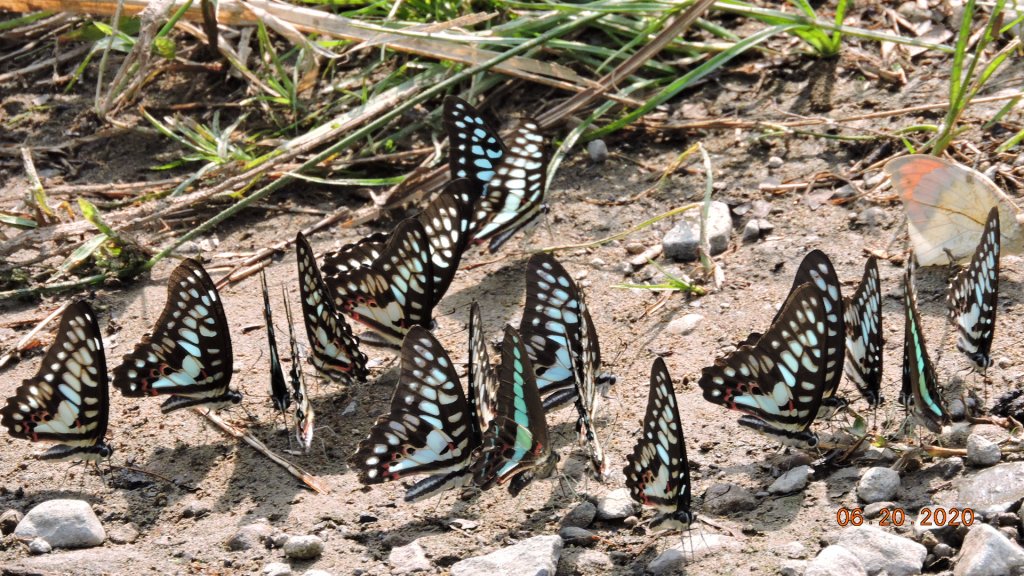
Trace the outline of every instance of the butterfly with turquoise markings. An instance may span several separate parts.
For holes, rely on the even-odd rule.
[[[327,284],[333,292],[335,305],[352,318],[369,326],[384,340],[383,345],[399,347],[404,335],[411,325],[431,326],[432,312],[451,284],[466,246],[465,211],[457,197],[470,185],[465,179],[452,182],[418,217],[404,220],[390,234],[376,233],[326,256],[323,269]]]
[[[998,293],[1000,252],[1001,247],[999,213],[998,208],[993,207],[990,211],[980,240],[968,267],[961,271],[950,284],[948,294],[951,321],[958,329],[957,349],[969,358],[974,367],[983,373],[993,363],[990,356],[995,324]]]
[[[378,418],[367,437],[360,443],[351,463],[358,471],[358,479],[364,484],[374,484],[397,480],[412,475],[429,474],[427,478],[418,481],[406,490],[405,501],[419,501],[447,490],[473,485],[473,476],[470,467],[475,451],[482,445],[480,415],[475,413],[462,390],[454,365],[442,345],[423,327],[413,326],[404,339],[400,355],[400,377],[392,398],[390,412]],[[471,382],[470,397],[475,394]]]
[[[844,313],[846,336],[846,361],[844,369],[847,376],[856,386],[872,407],[877,407],[883,401],[881,390],[883,347],[884,343],[882,329],[882,306],[879,273],[875,257],[870,257],[866,263],[862,279],[853,296],[845,300]]]
[[[193,406],[206,406],[213,410],[241,402],[242,394],[229,388],[233,360],[229,328],[220,297],[213,282],[200,264],[192,259],[186,259],[170,274],[167,302],[151,333],[144,338],[114,371],[113,384],[124,396],[137,397],[167,394],[172,396],[160,406],[163,413]]]
[[[506,326],[502,348],[502,360],[497,372],[499,384],[495,416],[483,437],[483,447],[472,467],[475,483],[483,490],[507,483],[509,493],[515,498],[533,479],[547,477],[552,473],[559,458],[551,449],[545,415],[526,348],[518,332],[510,326]]]
[[[652,366],[649,395],[642,433],[624,469],[626,486],[634,500],[657,509],[660,513],[651,523],[652,530],[676,529],[685,531],[697,518],[691,509],[691,482],[684,435],[671,378],[663,359],[658,356]]]
[[[605,457],[595,429],[597,387],[600,379],[597,375],[601,362],[600,348],[594,324],[582,294],[570,275],[552,255],[541,253],[531,257],[527,265],[526,305],[519,330],[526,345],[546,413],[570,402],[575,402],[578,414],[577,427],[581,442],[587,443],[593,468],[598,477],[603,477],[605,472]]]
[[[467,178],[474,184],[472,192],[461,196],[463,203],[472,210],[469,227],[474,245],[488,241],[488,251],[494,253],[515,233],[528,225],[546,210],[546,176],[549,158],[539,125],[535,120],[526,117],[511,135],[507,143],[483,119],[480,113],[466,102],[454,96],[448,96],[444,106],[444,122],[450,144],[449,166],[453,178]]]
[[[308,396],[300,361],[301,357],[298,342],[295,336],[293,326],[293,320],[287,292],[282,288],[287,323],[288,323],[289,340],[291,355],[291,364],[289,373],[292,390],[292,398],[296,404],[295,417],[295,427],[296,437],[304,451],[308,452],[312,442],[314,431],[315,414]]]
[[[104,441],[109,414],[108,380],[104,350],[95,314],[87,302],[79,301],[70,304],[64,312],[54,342],[47,351],[35,376],[23,382],[0,410],[0,425],[6,427],[11,436],[36,441],[51,441],[59,443],[39,455],[39,459],[99,461],[110,457],[114,450]]]
[[[291,401],[291,396],[286,385],[276,343],[269,293],[266,280],[265,269],[260,269],[260,276],[261,287],[264,305],[264,318],[267,331],[270,365],[271,399],[276,410],[284,414],[290,405]]]
[[[905,311],[905,334],[903,352],[902,384],[900,401],[906,408],[908,415],[934,433],[941,433],[942,426],[950,422],[949,414],[944,406],[935,371],[927,351],[918,310],[914,278],[915,262],[912,256],[908,256],[908,262],[905,275],[904,307]]]
[[[738,349],[703,369],[699,381],[705,400],[745,413],[739,420],[740,424],[754,429],[785,444],[800,447],[815,447],[818,442],[817,435],[809,429],[817,415],[825,392],[828,326],[822,292],[813,283],[804,283],[793,289],[769,329],[754,342],[741,344]]]
[[[347,321],[336,309],[316,263],[314,252],[303,234],[299,232],[296,237],[296,250],[299,284],[299,294],[302,306],[303,319],[311,351],[311,362],[318,371],[332,379],[348,383],[363,382],[368,376],[366,355],[359,350],[359,338],[354,335]]]

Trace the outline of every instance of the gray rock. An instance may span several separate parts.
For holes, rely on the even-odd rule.
[[[687,335],[693,332],[704,318],[703,314],[691,313],[670,321],[666,328],[667,332],[674,335]]]
[[[961,548],[960,557],[954,569],[955,576],[1002,576],[1024,567],[1024,550],[990,525],[982,523],[976,523],[967,535]]]
[[[753,219],[748,221],[744,227],[742,234],[742,241],[745,243],[753,243],[759,240],[761,232],[758,220]]]
[[[896,502],[890,501],[880,501],[865,505],[863,511],[864,518],[873,519],[879,517],[884,509],[892,509],[897,506]]]
[[[14,509],[9,509],[0,514],[0,535],[6,535],[12,533],[23,518],[23,514],[19,511]]]
[[[886,447],[880,448],[881,447],[870,446],[865,451],[861,458],[865,461],[874,463],[880,465],[890,464],[894,462],[898,459],[898,455],[891,449]]]
[[[639,269],[647,265],[651,261],[655,260],[662,254],[663,250],[662,244],[657,244],[644,250],[629,260],[628,265],[624,267],[627,274],[631,273],[633,269]]]
[[[623,247],[628,255],[636,255],[642,253],[646,248],[645,244],[638,242],[627,242]]]
[[[288,533],[282,532],[276,532],[267,537],[266,542],[267,546],[273,548],[282,548],[289,537]]]
[[[181,513],[182,518],[199,518],[208,514],[211,510],[209,505],[200,501],[194,500],[187,503]]]
[[[111,529],[109,535],[110,541],[115,544],[127,544],[134,543],[138,538],[140,534],[139,530],[134,523],[129,522]]]
[[[262,574],[265,576],[291,576],[292,572],[290,565],[286,563],[274,562],[265,565],[262,570]]]
[[[938,558],[950,558],[955,554],[955,550],[949,545],[945,543],[940,542],[935,545],[932,549],[932,553]]]
[[[532,537],[513,545],[482,556],[465,559],[454,564],[451,568],[451,576],[553,576],[556,572],[563,545],[561,538],[555,535]]]
[[[787,544],[783,547],[783,551],[788,558],[793,559],[801,559],[806,558],[807,552],[805,545],[798,541],[794,541]]]
[[[770,235],[774,230],[774,225],[769,221],[765,219],[758,219],[757,222],[759,230],[761,236]]]
[[[808,483],[811,470],[809,466],[803,465],[794,468],[784,473],[771,484],[768,489],[769,493],[776,495],[789,494],[795,493],[804,489]]]
[[[898,472],[886,467],[871,467],[863,474],[857,486],[857,495],[862,502],[869,504],[884,501],[890,501],[895,497],[900,485],[900,477]]]
[[[44,502],[31,509],[16,527],[14,533],[19,539],[30,540],[37,537],[43,538],[54,548],[86,548],[100,545],[107,538],[103,527],[88,503],[80,500],[57,499]]]
[[[863,525],[858,527],[850,527],[841,531],[835,543],[851,551],[860,561],[867,573],[874,575],[884,571],[890,576],[907,576],[920,574],[927,554],[926,548],[913,540],[893,534],[873,526]]]
[[[241,527],[227,542],[227,548],[231,551],[236,551],[247,550],[253,548],[263,547],[266,539],[273,534],[273,528],[266,522],[256,522]]]
[[[885,211],[879,207],[873,206],[864,210],[859,216],[858,220],[865,225],[870,227],[874,227],[884,222],[885,218]]]
[[[407,545],[393,548],[389,553],[388,562],[392,569],[392,574],[408,574],[432,570],[431,562],[427,559],[424,549],[416,540]]]
[[[614,564],[609,555],[601,551],[588,549],[579,553],[574,560],[573,565],[575,573],[588,576],[596,574],[606,573],[610,571],[614,568]]]
[[[314,559],[320,556],[324,548],[324,541],[316,535],[295,535],[288,538],[285,542],[283,548],[285,555],[291,559],[304,560]]]
[[[559,536],[563,539],[564,543],[573,546],[589,546],[594,544],[596,540],[593,532],[584,528],[569,526],[564,526],[559,531]]]
[[[583,501],[575,507],[561,519],[560,524],[564,527],[571,527],[586,528],[592,523],[597,513],[597,509],[595,505],[588,501]]]
[[[969,434],[967,441],[967,452],[966,459],[969,464],[976,467],[982,467],[994,465],[1000,461],[1002,455],[998,444],[979,434]]]
[[[718,534],[710,533],[686,542],[680,542],[668,548],[648,564],[646,570],[656,576],[681,573],[687,561],[694,561],[721,549],[734,549],[739,548],[739,543],[734,538]]]
[[[596,139],[588,142],[587,145],[587,150],[591,161],[597,163],[602,163],[606,161],[608,157],[608,151],[606,143],[600,139]]]
[[[603,520],[619,520],[640,513],[641,506],[632,499],[628,488],[621,488],[609,492],[598,500],[597,507],[597,518]]]
[[[944,459],[938,462],[934,465],[943,479],[948,480],[954,477],[964,470],[964,464],[963,459],[957,456],[953,456]]]
[[[831,545],[823,549],[807,566],[804,576],[867,576],[867,571],[856,555],[845,547],[836,545]]]
[[[776,169],[782,167],[784,163],[783,159],[777,156],[771,156],[767,162],[767,167],[770,169]]]
[[[779,572],[779,576],[801,576],[803,575],[808,563],[806,560],[787,560],[780,565]]]
[[[679,223],[663,237],[664,254],[676,260],[689,261],[697,259],[700,239],[700,210],[692,210],[685,213]],[[729,238],[732,232],[732,221],[728,206],[722,202],[715,201],[710,203],[707,227],[711,256],[725,251],[728,247]]]
[[[41,555],[50,553],[52,549],[51,545],[44,539],[38,536],[29,542],[28,548],[31,555]]]
[[[748,511],[757,506],[757,500],[753,494],[742,486],[729,483],[720,483],[712,486],[705,491],[704,508],[708,513],[715,515],[725,515],[737,512]]]
[[[971,507],[979,516],[988,516],[1011,509],[1024,497],[1024,461],[1000,464],[974,472],[964,477],[959,484],[956,506],[962,508]]]

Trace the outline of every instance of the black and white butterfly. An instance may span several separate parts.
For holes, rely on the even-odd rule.
[[[366,355],[359,350],[359,338],[353,334],[350,326],[343,316],[337,312],[317,265],[313,251],[303,234],[299,232],[296,237],[296,250],[299,284],[299,293],[302,305],[303,320],[311,350],[311,362],[318,371],[332,379],[352,383],[365,381],[368,375]]]
[[[482,490],[509,482],[508,492],[514,497],[534,479],[549,476],[553,471],[559,458],[550,445],[545,415],[527,351],[517,331],[510,326],[506,326],[502,348],[502,360],[498,372],[499,385],[495,417],[483,437],[483,448],[472,468],[475,482]]]
[[[241,402],[242,394],[229,388],[233,359],[229,329],[220,297],[213,282],[200,264],[192,259],[185,259],[171,274],[168,286],[168,300],[151,333],[144,338],[114,371],[113,384],[126,396],[135,397],[168,394],[172,396],[160,406],[164,413],[183,408],[202,405],[214,409]]]
[[[261,287],[264,305],[264,318],[267,331],[270,365],[270,377],[271,399],[276,410],[284,414],[290,405],[291,401],[291,395],[286,384],[283,370],[281,366],[276,341],[269,294],[266,279],[265,269],[260,269],[260,276]]]
[[[872,407],[877,407],[882,401],[881,391],[883,344],[880,280],[876,259],[871,256],[866,263],[862,279],[853,296],[845,300],[844,314],[846,335],[846,362],[844,368],[846,375],[856,386]]]
[[[450,145],[449,165],[453,177],[470,179],[474,184],[475,193],[462,198],[472,210],[470,228],[473,244],[488,241],[488,250],[493,254],[515,233],[529,224],[545,209],[546,175],[549,158],[538,122],[529,118],[524,119],[506,143],[482,118],[479,112],[467,103],[453,96],[446,98],[444,114]]]
[[[752,344],[744,343],[738,349],[703,369],[699,381],[705,400],[746,413],[738,422],[770,436],[785,444],[803,447],[817,445],[818,437],[809,429],[816,417],[825,391],[826,359],[828,329],[822,291],[809,282],[793,289],[769,329]]]
[[[691,511],[691,481],[683,431],[672,382],[663,358],[657,357],[652,366],[649,394],[642,435],[638,441],[623,470],[630,493],[634,500],[657,509],[660,513],[651,523],[652,530],[674,529],[687,530],[697,516]]]
[[[993,363],[990,354],[994,332],[998,292],[1000,249],[1000,232],[998,207],[993,207],[989,213],[981,239],[968,267],[960,272],[949,286],[948,297],[951,320],[958,329],[957,349],[969,358],[975,367],[983,373]]]
[[[487,431],[497,412],[497,399],[499,384],[497,375],[490,364],[486,346],[485,336],[481,326],[481,317],[478,304],[473,302],[470,309],[469,332],[469,357],[468,366],[469,396],[468,401],[472,412],[478,416],[478,421],[481,433]]]
[[[519,330],[527,347],[545,410],[550,411],[569,402],[575,402],[578,414],[577,428],[581,441],[586,441],[595,473],[600,477],[604,476],[605,460],[603,451],[595,431],[597,375],[602,360],[596,330],[582,294],[570,275],[551,254],[540,253],[531,257],[527,265],[526,305]]]
[[[0,422],[12,436],[33,441],[51,441],[59,443],[39,455],[40,459],[97,461],[111,457],[113,450],[104,440],[108,422],[109,407],[108,382],[104,350],[95,314],[85,301],[70,303],[63,314],[54,342],[47,351],[35,376],[24,381],[0,411]]]
[[[905,320],[905,334],[903,352],[903,374],[900,401],[907,409],[908,415],[934,433],[941,432],[942,426],[950,421],[948,413],[944,406],[933,365],[928,354],[918,311],[914,278],[915,261],[910,255],[905,275],[905,293],[904,298]]]
[[[361,442],[350,463],[359,470],[359,481],[365,484],[376,484],[421,474],[430,475],[410,486],[405,495],[405,501],[419,501],[449,489],[472,485],[473,479],[470,466],[475,451],[482,445],[478,416],[472,413],[452,362],[441,344],[424,328],[414,325],[406,336],[401,349],[401,366],[399,380],[392,399],[390,413],[377,419],[368,436]]]
[[[311,445],[314,432],[315,414],[307,392],[301,365],[301,355],[298,343],[294,333],[293,322],[288,295],[282,288],[288,327],[291,356],[290,377],[292,389],[292,398],[295,403],[295,427],[296,437],[304,451],[308,451]]]

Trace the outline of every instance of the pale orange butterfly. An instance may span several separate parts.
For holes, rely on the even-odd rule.
[[[999,207],[1002,249],[1007,253],[1018,254],[1024,250],[1024,236],[1021,232],[1024,216],[1018,206],[986,176],[975,170],[948,160],[928,155],[908,155],[889,161],[884,168],[891,177],[892,185],[901,197],[906,211],[909,236],[920,266],[949,264],[947,249],[958,262],[966,261],[974,253],[982,234],[988,214],[993,206]]]

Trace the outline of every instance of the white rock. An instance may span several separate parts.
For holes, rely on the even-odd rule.
[[[623,519],[629,516],[638,514],[642,507],[632,499],[628,488],[621,488],[612,491],[599,499],[597,505],[597,518],[604,520],[614,520]]]
[[[987,516],[1010,510],[1024,498],[1024,461],[1000,464],[971,473],[964,478],[959,485],[956,506],[960,508],[971,508],[978,516]]]
[[[900,477],[898,472],[886,467],[871,467],[862,475],[857,487],[857,495],[861,501],[868,504],[885,501],[893,500],[900,486]]]
[[[994,465],[1001,460],[1001,451],[998,444],[979,434],[972,433],[968,436],[966,445],[967,451],[966,459],[968,464],[977,467],[982,467]]]
[[[803,575],[808,563],[806,560],[787,560],[780,565],[779,572],[779,576],[801,576]]]
[[[562,550],[562,541],[560,537],[553,535],[534,537],[486,555],[462,560],[453,565],[451,569],[451,576],[554,576]]]
[[[424,549],[416,540],[407,545],[393,548],[389,554],[388,561],[392,569],[392,574],[409,574],[431,570],[431,563],[427,558]]]
[[[258,521],[253,523],[242,526],[227,542],[228,549],[232,551],[239,551],[262,547],[267,538],[271,537],[273,533],[273,529],[267,521]]]
[[[833,545],[825,548],[807,566],[804,576],[868,576],[864,566],[854,553],[842,546]]]
[[[44,502],[31,509],[16,527],[14,534],[20,539],[30,540],[37,537],[42,538],[53,548],[83,548],[101,545],[107,537],[103,527],[88,503],[80,500],[59,499]]]
[[[316,569],[312,569],[303,573],[303,576],[333,576],[331,573],[323,570]]]
[[[672,320],[666,328],[669,333],[675,335],[687,335],[693,332],[704,318],[703,314],[691,313]]]
[[[746,243],[752,243],[757,241],[760,237],[761,231],[759,221],[755,219],[747,221],[742,233],[742,240]]]
[[[293,559],[304,560],[312,559],[318,557],[323,552],[324,546],[323,540],[317,536],[313,535],[298,535],[290,536],[284,543],[283,549],[286,556]]]
[[[49,554],[52,550],[51,546],[45,539],[38,537],[32,540],[28,545],[29,552],[33,555]]]
[[[1019,546],[1007,538],[997,529],[987,524],[976,523],[965,538],[961,548],[960,557],[954,569],[954,576],[998,576],[1010,574],[1024,566],[1024,550]]]
[[[795,493],[804,489],[808,482],[811,469],[808,465],[803,465],[792,468],[774,481],[768,488],[769,493],[777,495]]]
[[[668,548],[648,564],[646,570],[656,576],[675,574],[683,572],[685,564],[689,561],[697,560],[714,552],[721,549],[737,549],[741,546],[735,538],[713,533],[709,533],[698,537],[683,536],[688,540],[676,544]]]
[[[587,147],[588,154],[591,160],[596,163],[603,163],[608,157],[608,151],[606,143],[600,139],[595,139],[588,142]]]
[[[700,216],[701,210],[696,209],[685,212],[679,223],[663,237],[664,254],[676,260],[688,261],[697,259],[700,239]],[[722,202],[715,201],[710,203],[707,225],[707,230],[711,255],[715,255],[725,251],[728,247],[729,238],[732,232],[732,220],[728,205]]]
[[[863,525],[864,526],[846,528],[839,533],[836,543],[852,552],[860,561],[867,573],[873,575],[884,571],[890,576],[908,576],[920,574],[927,554],[926,548],[913,540],[899,536],[873,526]]]
[[[275,562],[273,563],[269,563],[264,566],[261,573],[265,576],[290,576],[292,573],[290,565],[286,563]]]
[[[597,550],[584,550],[577,555],[573,563],[576,573],[589,575],[603,573],[613,569],[614,564],[608,554]]]
[[[794,541],[787,544],[782,548],[786,556],[791,559],[800,559],[805,558],[807,553],[806,546],[802,543],[798,541]]]

